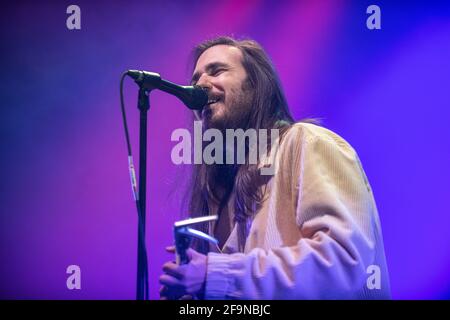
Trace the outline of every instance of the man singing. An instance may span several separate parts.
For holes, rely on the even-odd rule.
[[[390,299],[389,280],[378,213],[371,188],[355,151],[344,139],[327,129],[306,121],[294,123],[277,75],[268,57],[259,44],[252,40],[239,41],[228,37],[221,37],[201,44],[194,49],[194,68],[192,83],[206,88],[210,103],[197,115],[202,122],[203,130],[214,128],[223,132],[227,129],[279,129],[278,141],[269,141],[269,152],[277,156],[261,157],[259,163],[205,164],[195,165],[190,196],[190,211],[193,216],[218,215],[219,219],[206,230],[220,241],[217,247],[198,242],[188,251],[189,263],[184,265],[168,262],[163,266],[161,299],[188,297],[199,299]],[[268,165],[274,165],[276,169],[273,175],[262,175],[261,170]],[[251,148],[247,148],[246,155],[248,161]]]

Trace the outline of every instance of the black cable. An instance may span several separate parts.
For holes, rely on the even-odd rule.
[[[139,236],[138,251],[139,249],[143,259],[143,265],[144,273],[138,275],[138,281],[142,282],[144,289],[144,295],[143,300],[149,300],[148,283],[148,266],[147,251],[145,241],[145,237],[144,226],[141,222],[144,213],[142,212],[138,196],[136,180],[133,161],[132,158],[132,152],[128,128],[124,103],[123,90],[123,83],[126,76],[127,76],[127,72],[124,72],[121,77],[120,86],[120,95],[121,109],[124,128],[127,147],[129,165],[129,169],[133,195],[136,205],[138,215],[139,227]]]
[[[120,93],[121,109],[125,134],[126,141],[127,145],[128,156],[132,156],[132,153],[130,141],[128,129],[124,104],[123,89],[123,82],[126,76],[127,76],[127,72],[124,72],[121,77],[120,86]]]

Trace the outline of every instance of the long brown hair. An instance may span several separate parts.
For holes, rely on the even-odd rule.
[[[234,165],[216,164],[212,165],[202,164],[193,164],[193,172],[191,180],[188,209],[191,217],[210,215],[208,201],[215,200],[218,204],[218,215],[226,207],[230,199],[231,194],[234,193],[234,202],[232,206],[236,223],[244,224],[247,218],[255,214],[260,207],[264,195],[261,186],[261,176],[255,164],[250,165],[247,158],[246,164]],[[201,54],[211,47],[218,45],[226,45],[236,47],[242,51],[242,64],[247,74],[247,80],[249,87],[253,92],[252,111],[248,117],[246,128],[261,129],[270,129],[275,128],[280,129],[280,139],[294,121],[290,113],[280,81],[274,68],[268,56],[260,45],[255,40],[237,40],[230,37],[220,37],[204,42],[195,47],[192,55],[194,68]],[[203,252],[207,251],[205,247],[196,242],[196,248]],[[268,151],[272,143],[268,140]],[[220,187],[221,192],[217,192]]]

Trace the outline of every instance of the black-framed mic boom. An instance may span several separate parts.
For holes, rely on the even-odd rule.
[[[161,78],[160,74],[151,72],[135,70],[128,70],[127,75],[134,79],[135,82],[142,88],[149,90],[157,89],[173,95],[180,99],[189,109],[196,110],[200,110],[208,103],[208,95],[206,89],[199,86],[181,86]]]

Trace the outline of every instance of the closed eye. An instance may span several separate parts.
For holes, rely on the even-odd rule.
[[[214,77],[219,75],[223,72],[227,71],[231,68],[225,63],[217,62],[213,62],[209,64],[204,68],[209,76],[214,76]],[[201,74],[199,71],[195,72],[191,80],[191,85],[196,85],[199,80],[201,76]]]
[[[220,68],[215,70],[210,74],[213,76],[217,76],[221,74],[223,72],[227,70],[223,68]]]

